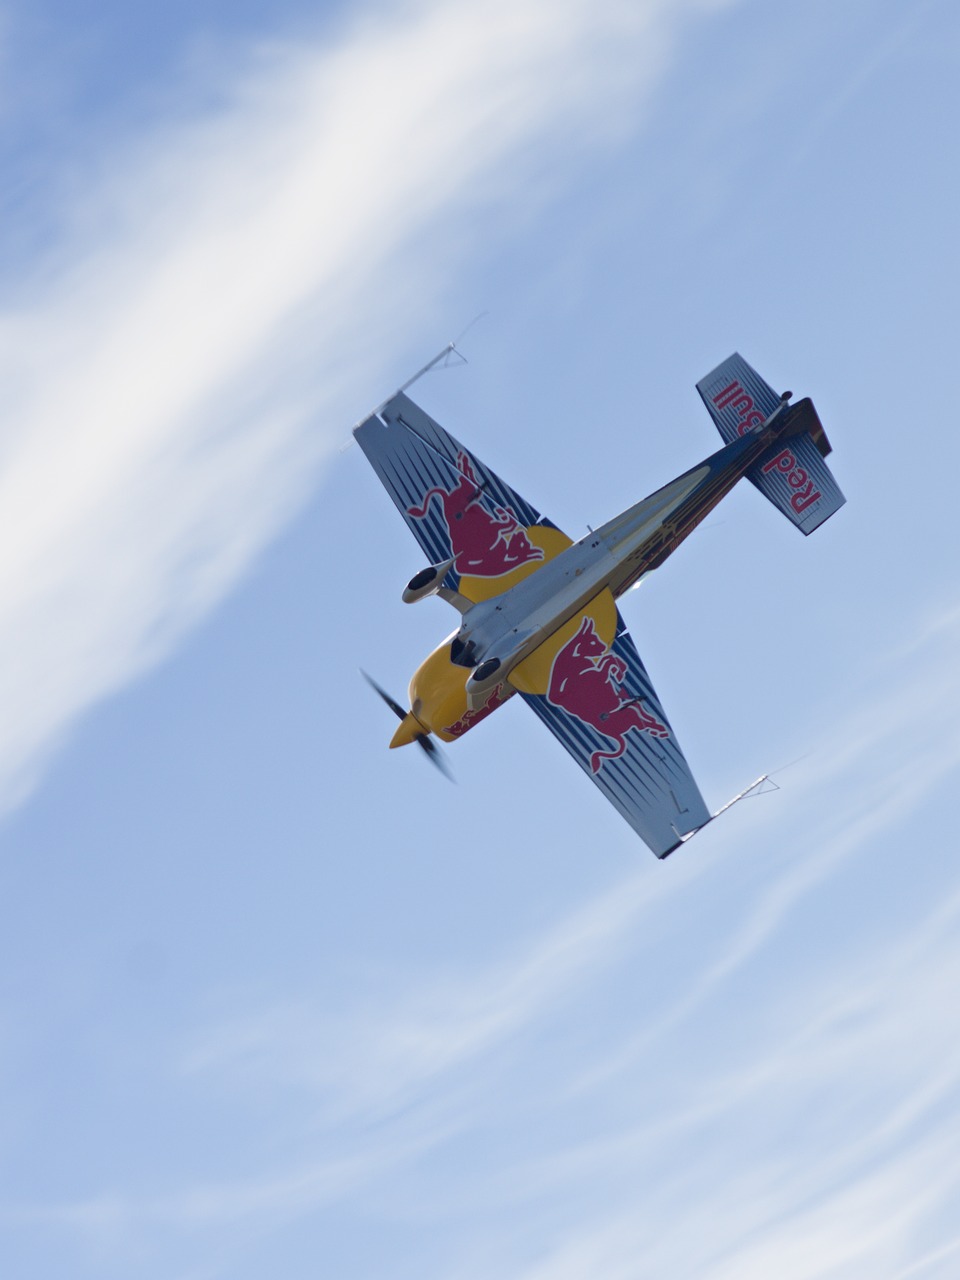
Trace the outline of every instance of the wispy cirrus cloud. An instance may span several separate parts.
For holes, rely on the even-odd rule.
[[[129,1258],[158,1226],[204,1251],[227,1223],[249,1241],[285,1222],[329,1213],[329,1234],[344,1203],[418,1227],[411,1265],[459,1280],[493,1272],[517,1280],[568,1280],[591,1273],[627,1280],[651,1274],[746,1280],[769,1276],[947,1280],[957,1260],[952,1205],[960,1188],[960,1065],[953,996],[960,978],[960,881],[953,872],[888,927],[850,943],[833,919],[857,910],[860,883],[876,869],[877,825],[850,820],[875,808],[877,786],[901,774],[893,744],[922,741],[935,717],[955,718],[956,697],[944,695],[958,633],[956,613],[944,614],[912,651],[911,673],[882,719],[868,711],[904,655],[890,654],[860,698],[831,724],[835,745],[764,809],[749,839],[722,828],[712,851],[695,842],[674,865],[645,868],[485,968],[440,980],[394,979],[353,1018],[329,1019],[321,1002],[284,1000],[213,1024],[195,1036],[172,1069],[189,1092],[210,1088],[242,1113],[292,1094],[309,1120],[280,1160],[272,1137],[260,1173],[189,1176],[176,1186],[138,1192],[107,1189],[61,1205],[5,1207],[4,1220],[22,1229],[55,1224],[96,1242],[113,1259]],[[804,848],[790,842],[772,859],[770,832],[789,828],[791,810],[832,809],[841,796],[847,806],[819,831],[815,874],[796,875]],[[943,773],[918,769],[909,786],[887,785],[886,838],[914,826],[937,792]],[[596,1026],[591,1010],[608,998],[635,1015]],[[804,912],[804,964],[791,955],[791,924]],[[665,971],[685,959],[679,981],[660,990]],[[545,1060],[543,1038],[555,1035],[559,1052]],[[960,759],[957,741],[942,757],[945,769]],[[652,1023],[636,1036],[636,1011]]]
[[[383,1001],[354,1018],[331,1023],[309,1000],[214,1025],[198,1038],[181,1064],[194,1087],[205,1078],[242,1099],[292,1087],[312,1098],[317,1135],[432,1133],[409,1161],[410,1174],[429,1187],[429,1205],[412,1208],[398,1180],[386,1195],[395,1208],[428,1222],[466,1216],[480,1233],[491,1214],[520,1251],[475,1241],[484,1267],[519,1280],[556,1280],[601,1273],[624,1278],[663,1272],[722,1280],[779,1273],[801,1280],[822,1276],[947,1276],[955,1262],[950,1207],[960,1187],[959,1054],[952,995],[960,978],[960,879],[949,873],[901,917],[855,941],[832,921],[855,913],[881,844],[915,828],[960,756],[956,695],[949,693],[957,633],[957,612],[947,610],[912,649],[909,675],[903,676],[901,651],[888,654],[858,698],[831,725],[832,743],[760,815],[749,839],[720,825],[713,850],[695,843],[668,870],[648,866],[481,973],[386,987]],[[594,1026],[591,1009],[608,998],[635,1013],[612,1026]],[[446,1152],[466,1146],[475,1156],[455,1177],[441,1176]],[[442,1274],[471,1277],[477,1267],[454,1249]],[[899,690],[876,715],[877,691],[890,688],[892,670],[901,671]],[[508,1224],[529,1210],[540,1224],[532,1237]],[[555,1034],[564,1048],[546,1067],[541,1045]],[[803,962],[792,954],[794,923],[803,916]],[[518,1157],[514,1125],[530,1133],[532,1146]],[[795,818],[822,811],[815,834]],[[932,734],[938,744],[933,763],[920,747]],[[489,1165],[490,1144],[504,1156]]]
[[[372,975],[369,996],[352,1016],[331,1017],[321,998],[232,997],[234,1012],[193,1033],[164,1069],[185,1097],[209,1096],[241,1117],[269,1117],[262,1155],[245,1174],[202,1160],[207,1172],[146,1189],[91,1188],[91,1194],[55,1205],[6,1205],[2,1219],[21,1231],[54,1225],[77,1232],[120,1264],[158,1227],[204,1252],[228,1223],[250,1241],[286,1222],[325,1215],[326,1233],[336,1238],[344,1204],[418,1228],[410,1266],[461,1280],[492,1273],[520,1280],[570,1280],[587,1273],[629,1278],[655,1274],[750,1280],[778,1271],[792,1280],[923,1277],[946,1280],[957,1260],[953,1205],[960,1186],[960,1061],[953,995],[960,980],[960,880],[950,865],[903,911],[864,935],[836,925],[856,913],[883,843],[916,829],[960,755],[956,694],[950,683],[960,615],[947,609],[912,647],[906,676],[902,650],[890,653],[831,726],[832,744],[775,799],[753,806],[754,826],[730,818],[665,867],[646,866],[485,965],[444,976]],[[270,1120],[280,1099],[295,1099],[298,1125],[279,1140]],[[935,730],[940,768],[902,764]],[[889,690],[896,669],[900,688],[876,715],[878,691]],[[811,850],[809,828],[795,818],[821,811]],[[622,1016],[596,1021],[594,1012],[613,1000]]]
[[[177,102],[176,117],[101,142],[93,178],[70,183],[71,216],[61,219],[59,238],[10,287],[18,301],[0,312],[0,369],[6,409],[0,460],[0,702],[0,802],[9,805],[35,778],[40,761],[82,710],[158,659],[228,588],[303,497],[356,414],[382,391],[372,367],[404,356],[476,230],[453,216],[497,208],[521,191],[528,206],[573,175],[568,165],[551,181],[547,157],[611,135],[658,77],[676,8],[659,1],[597,8],[581,0],[486,0],[464,8],[430,4],[369,9],[336,44],[275,45],[251,52],[238,68],[216,68],[220,106]],[[491,223],[485,218],[485,252],[492,251]]]

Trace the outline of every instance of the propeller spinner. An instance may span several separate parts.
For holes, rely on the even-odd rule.
[[[413,732],[412,738],[424,751],[427,756],[448,779],[452,781],[452,775],[443,754],[435,740],[427,732]],[[368,683],[401,721],[406,720],[409,713],[365,672],[361,668],[361,673]]]

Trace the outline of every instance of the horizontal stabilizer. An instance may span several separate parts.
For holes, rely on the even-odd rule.
[[[774,391],[738,353],[734,353],[698,382],[697,389],[713,419],[724,442],[729,444],[753,428],[758,427],[775,412],[781,403],[781,396]]]
[[[784,409],[784,399],[736,352],[698,382],[697,389],[726,444],[762,426],[780,408],[783,414],[778,420],[779,440],[746,475],[753,485],[805,535],[820,526],[846,502],[824,459],[832,449],[811,400],[805,399]]]
[[[846,501],[812,436],[805,434],[798,437],[779,440],[746,476],[803,534],[810,534],[839,509]]]

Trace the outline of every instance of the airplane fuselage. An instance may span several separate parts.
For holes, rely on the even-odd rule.
[[[780,412],[573,544],[505,592],[468,607],[458,631],[444,641],[420,667],[409,685],[412,714],[420,725],[446,739],[459,736],[514,693],[507,681],[508,673],[606,589],[617,598],[666,559],[758,460],[784,429]],[[408,738],[398,729],[395,746]]]
[[[659,566],[753,465],[776,437],[776,423],[772,422],[760,430],[751,431],[570,546],[537,571],[499,596],[476,604],[467,611],[452,646],[453,662],[476,670],[493,657],[499,660],[494,679],[499,680],[606,588],[618,598],[644,574]]]

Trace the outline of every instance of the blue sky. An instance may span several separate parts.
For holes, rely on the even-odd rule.
[[[256,4],[0,6],[1,281],[0,834],[0,1256],[5,1274],[163,1280],[281,1277],[555,1280],[649,1277],[936,1280],[957,1275],[960,1180],[960,885],[953,828],[960,745],[954,389],[959,191],[949,132],[960,106],[960,24],[952,4],[481,0],[469,6]],[[421,556],[349,435],[352,424],[465,329],[466,365],[430,374],[415,389],[421,404],[573,536],[653,489],[718,447],[693,383],[737,348],[776,386],[813,397],[835,448],[832,465],[849,505],[806,540],[745,485],[623,607],[629,625],[710,806],[788,762],[775,795],[746,801],[660,866],[525,709],[513,703],[451,749],[452,787],[412,752],[387,752],[392,718],[356,675],[361,665],[395,694],[455,620],[443,602],[400,603]]]

